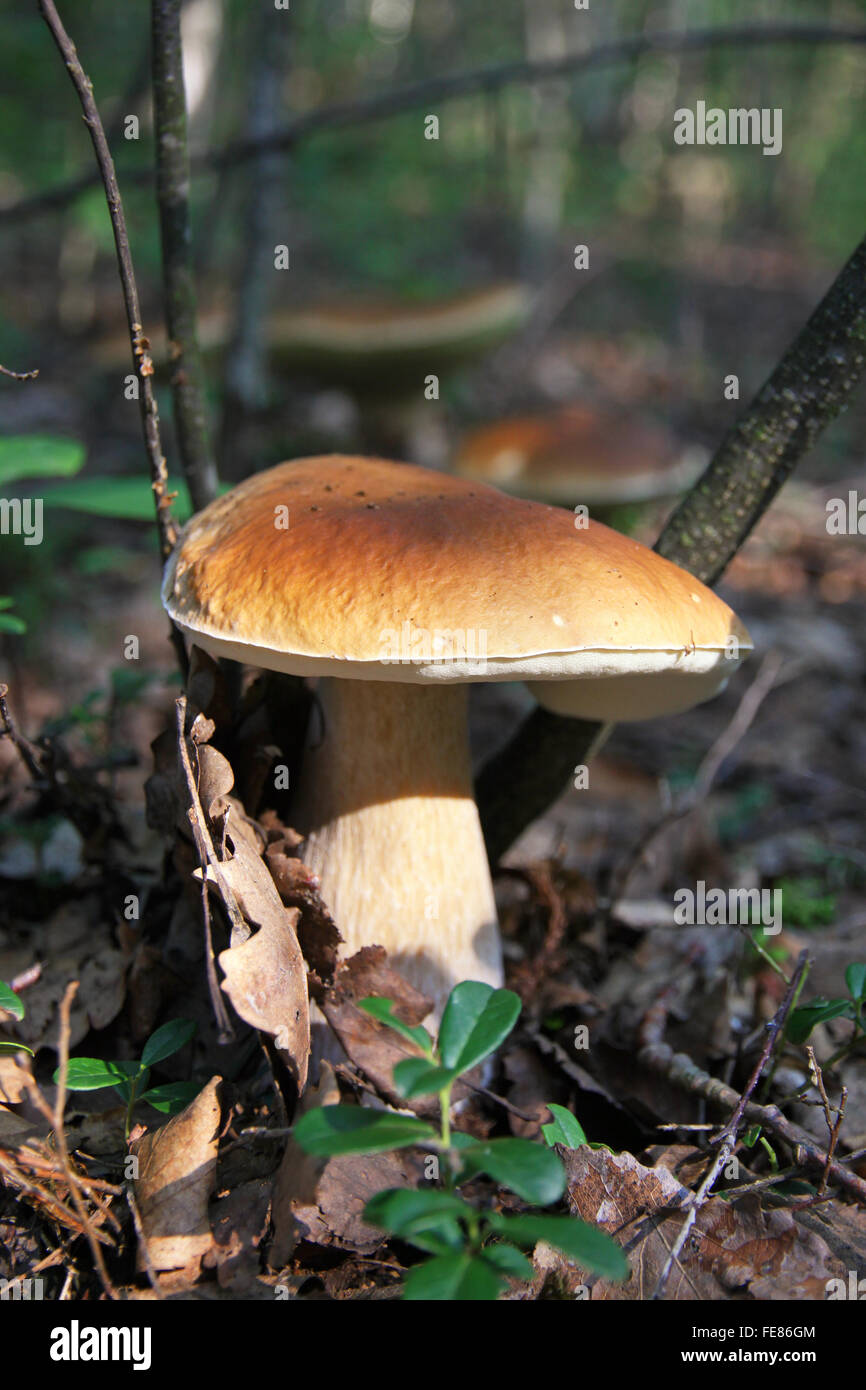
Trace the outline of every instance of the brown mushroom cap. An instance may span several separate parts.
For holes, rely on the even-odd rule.
[[[724,601],[684,571],[637,542],[593,521],[578,529],[572,514],[420,467],[365,458],[330,456],[287,462],[248,479],[189,521],[166,568],[162,597],[169,613],[200,647],[253,665],[302,675],[416,683],[521,679],[551,708],[586,717],[639,718],[689,707],[717,691],[751,643],[745,628]]]
[[[580,405],[567,407],[550,414],[511,418],[474,430],[464,437],[453,467],[458,475],[497,486],[519,496],[552,502],[601,506],[642,501],[674,494],[692,484],[706,461],[705,451],[694,447],[683,448],[669,431],[653,421],[624,416],[611,410]]]

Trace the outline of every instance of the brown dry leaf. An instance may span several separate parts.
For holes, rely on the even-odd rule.
[[[301,914],[298,926],[298,939],[311,974],[310,987],[314,998],[321,1003],[323,986],[331,981],[337,964],[339,947],[342,937],[319,892],[318,878],[290,851],[297,847],[297,837],[285,835],[269,843],[266,853],[267,863],[283,902],[299,909]]]
[[[781,1207],[763,1210],[757,1193],[734,1202],[712,1197],[699,1212],[678,1263],[670,1275],[664,1297],[670,1301],[717,1300],[747,1295],[757,1299],[825,1299],[827,1280],[838,1276],[841,1266],[821,1237],[799,1225],[793,1213]],[[690,1194],[665,1167],[646,1168],[628,1153],[617,1154],[583,1147],[577,1150],[560,1150],[568,1171],[567,1199],[571,1213],[614,1234],[628,1255],[633,1274],[624,1285],[597,1280],[590,1291],[594,1300],[632,1301],[650,1298],[685,1218],[683,1207]],[[676,1209],[653,1225],[644,1218],[672,1204]]]
[[[362,1213],[366,1202],[383,1189],[397,1187],[415,1188],[423,1177],[423,1158],[409,1151],[369,1155],[348,1155],[331,1158],[326,1163],[317,1183],[313,1199],[306,1203],[297,1199],[292,1205],[296,1226],[296,1239],[364,1254],[372,1253],[388,1239],[387,1233],[363,1220]]]
[[[222,862],[221,869],[247,921],[260,929],[250,938],[221,952],[218,959],[226,978],[221,985],[239,1015],[250,1024],[274,1036],[275,1042],[302,1092],[306,1083],[310,1046],[309,1008],[305,966],[295,930],[299,912],[284,907],[265,863],[245,839],[232,840],[233,858]],[[208,881],[217,881],[212,868],[208,867]]]
[[[195,1278],[202,1258],[213,1244],[208,1217],[208,1202],[215,1183],[220,1113],[219,1088],[222,1079],[215,1076],[185,1110],[156,1131],[147,1134],[131,1148],[139,1160],[139,1174],[134,1187],[151,1264],[157,1272],[181,1271],[187,1278]],[[146,1268],[144,1253],[139,1249],[139,1268]]]
[[[207,744],[198,744],[196,750],[198,761],[198,787],[199,799],[207,817],[212,820],[223,808],[222,803],[234,785],[234,774],[228,759],[216,749]]]
[[[267,1227],[271,1193],[271,1180],[258,1178],[242,1184],[217,1201],[212,1208],[211,1217],[215,1245],[205,1260],[205,1265],[216,1265],[218,1282],[221,1288],[231,1290],[236,1296],[246,1298],[259,1273],[259,1249]]]
[[[393,1067],[403,1058],[423,1055],[419,1048],[357,1007],[357,1001],[371,995],[393,1000],[396,1016],[411,1026],[420,1024],[432,1007],[432,1001],[423,995],[388,965],[384,948],[374,946],[363,948],[338,968],[333,983],[325,993],[322,1010],[353,1064],[368,1078],[383,1098],[401,1108],[411,1108],[419,1114],[438,1113],[438,1100],[427,1096],[408,1102],[395,1091],[393,1084]]]
[[[71,979],[81,981],[70,1015],[70,1046],[74,1048],[92,1028],[103,1029],[117,1016],[125,1001],[127,957],[115,945],[113,926],[104,919],[99,899],[94,894],[65,904],[40,928],[38,950],[43,963],[39,977],[26,991],[27,1010],[24,1019],[9,1025],[9,1032],[35,1051],[42,1047],[56,1047],[59,1022],[59,1004]],[[1,969],[0,977],[9,978]]]
[[[269,1253],[269,1262],[273,1268],[285,1267],[300,1237],[294,1213],[294,1202],[306,1204],[314,1199],[318,1180],[327,1160],[306,1153],[290,1134],[274,1183],[272,1207],[274,1234]],[[296,1113],[296,1120],[313,1108],[340,1103],[340,1092],[332,1066],[328,1061],[322,1061],[318,1084],[308,1089],[300,1099]]]

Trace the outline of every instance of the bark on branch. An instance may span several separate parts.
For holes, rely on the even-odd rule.
[[[40,11],[48,26],[78,95],[94,150],[101,180],[104,186],[112,227],[131,343],[133,363],[139,384],[139,399],[145,445],[149,461],[161,555],[166,559],[174,544],[177,534],[167,493],[167,472],[160,439],[158,411],[151,380],[153,369],[142,327],[139,300],[122,201],[112,158],[93,93],[92,84],[82,68],[74,45],[67,33],[52,0],[39,0]]]

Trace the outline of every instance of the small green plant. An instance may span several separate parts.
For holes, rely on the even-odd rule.
[[[836,916],[837,902],[835,893],[826,892],[823,880],[814,877],[784,878],[778,885],[782,892],[783,918],[787,924],[803,928],[811,928],[832,923]]]
[[[836,1018],[845,1018],[854,1022],[854,1034],[850,1041],[827,1063],[828,1067],[866,1036],[866,1019],[863,1012],[866,1007],[866,962],[854,963],[848,965],[845,974],[845,980],[850,997],[829,999],[818,997],[791,1012],[785,1030],[786,1036],[791,1043],[801,1044],[806,1042],[816,1024]]]
[[[0,1010],[8,1014],[18,1022],[25,1017],[25,1005],[16,992],[5,982],[0,981]],[[4,1039],[0,1039],[0,1054],[23,1051],[33,1055],[32,1049],[19,1042]]]
[[[126,1104],[125,1136],[129,1136],[134,1106],[142,1100],[161,1112],[171,1115],[180,1112],[201,1089],[195,1082],[176,1082],[147,1088],[151,1068],[180,1050],[192,1038],[197,1024],[187,1020],[173,1020],[157,1029],[145,1043],[140,1061],[107,1061],[91,1058],[71,1058],[68,1063],[66,1087],[72,1091],[87,1091],[113,1087]],[[59,1079],[59,1070],[54,1075],[55,1084]]]
[[[479,1140],[450,1128],[451,1093],[456,1080],[495,1051],[513,1029],[521,1009],[520,1000],[513,992],[468,980],[454,987],[444,1010],[436,1043],[424,1027],[406,1025],[395,1015],[392,1000],[371,997],[359,1002],[364,1011],[418,1045],[424,1056],[408,1057],[394,1066],[394,1085],[406,1099],[432,1094],[439,1095],[440,1128],[416,1116],[343,1105],[324,1106],[306,1113],[294,1126],[294,1135],[303,1149],[312,1155],[369,1154],[417,1145],[437,1158],[433,1170],[442,1185],[427,1191],[398,1188],[383,1190],[366,1203],[364,1217],[430,1257],[408,1270],[402,1294],[408,1300],[494,1300],[504,1290],[508,1278],[532,1279],[534,1269],[522,1251],[543,1240],[586,1268],[614,1280],[626,1279],[629,1267],[621,1248],[601,1229],[569,1216],[527,1213],[515,1215],[477,1208],[460,1194],[461,1185],[484,1173],[532,1206],[551,1206],[564,1197],[566,1170],[551,1144],[561,1142],[573,1147],[587,1141],[580,1125],[564,1107],[551,1107],[554,1118],[547,1146],[514,1137]]]

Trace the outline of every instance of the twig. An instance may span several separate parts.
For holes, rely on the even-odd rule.
[[[35,782],[44,782],[45,774],[38,760],[39,748],[24,736],[18,733],[8,708],[8,685],[0,682],[0,719],[2,723],[0,730],[0,737],[9,737],[22,759],[28,771]]]
[[[651,1300],[661,1298],[674,1265],[678,1259],[700,1210],[709,1198],[715,1183],[736,1149],[739,1128],[751,1097],[775,1047],[808,965],[808,952],[804,950],[800,955],[797,966],[786,994],[775,1015],[767,1027],[767,1035],[762,1052],[745,1089],[740,1097],[728,1122],[715,1141],[719,1144],[718,1152],[700,1186],[689,1202],[686,1217],[663,1268]]]
[[[658,1043],[641,1048],[636,1061],[688,1093],[700,1096],[714,1105],[727,1110],[737,1106],[741,1097],[736,1090],[704,1071],[686,1054],[674,1052],[668,1044]],[[791,1146],[797,1164],[824,1169],[828,1155],[807,1132],[784,1116],[776,1104],[762,1105],[750,1100],[745,1110],[745,1118],[774,1133]],[[866,1181],[843,1167],[845,1162],[833,1157],[828,1177],[866,1206]]]
[[[24,372],[20,372],[11,370],[0,364],[0,374],[18,381],[23,381],[35,379],[39,376],[39,368]]]
[[[822,431],[846,406],[866,367],[866,242],[864,238],[808,321],[735,426],[722,441],[705,473],[666,523],[655,549],[708,584],[714,584],[772,501],[798,461],[811,449]],[[575,765],[585,762],[600,725],[569,719],[537,708],[482,770],[477,785],[477,800],[490,858],[494,863],[533,819],[542,813],[560,793]]]
[[[171,381],[179,453],[194,508],[199,511],[218,494],[218,477],[208,437],[203,368],[196,330],[196,295],[192,268],[189,199],[190,179],[180,20],[181,0],[152,0],[151,15],[153,90],[157,161],[157,197],[160,219],[166,323],[171,365]]]
[[[167,468],[161,446],[157,405],[151,381],[153,366],[149,353],[149,343],[143,332],[139,300],[122,201],[112,158],[93,93],[92,84],[82,68],[75,47],[64,27],[52,0],[38,0],[39,8],[66,66],[80,101],[105,190],[112,227],[131,343],[133,362],[139,385],[139,401],[145,445],[150,467],[151,485],[155,502],[157,527],[162,558],[166,560],[176,542],[177,534],[167,490]],[[184,652],[182,641],[177,633],[180,654]]]
[[[204,894],[207,894],[207,867],[211,866],[215,881],[230,921],[234,940],[236,935],[242,939],[249,931],[234,894],[222,871],[221,865],[216,853],[198,793],[198,788],[187,749],[185,728],[187,704],[186,696],[180,696],[176,702],[178,749],[190,799],[188,815],[200,861]],[[227,1041],[235,1036],[217,980],[211,939],[209,909],[205,906],[207,974],[211,1002],[220,1035],[220,1041]]]
[[[58,1068],[58,1081],[53,1109],[49,1107],[35,1081],[28,1089],[33,1101],[51,1124],[54,1132],[60,1162],[72,1203],[90,1248],[94,1263],[105,1293],[112,1300],[119,1300],[119,1294],[108,1274],[105,1264],[98,1233],[82,1199],[83,1189],[96,1202],[103,1215],[109,1215],[106,1207],[89,1190],[91,1183],[82,1181],[71,1162],[64,1126],[64,1113],[66,1100],[70,1034],[70,1014],[72,1002],[78,989],[78,981],[71,981],[67,987],[59,1007]]]
[[[848,1089],[844,1085],[841,1089],[839,1104],[835,1111],[835,1121],[833,1117],[833,1110],[826,1092],[821,1068],[816,1058],[813,1046],[807,1045],[805,1049],[808,1057],[810,1070],[814,1083],[818,1089],[830,1138],[827,1154],[827,1162],[819,1186],[817,1196],[821,1199],[826,1189],[830,1166],[834,1157],[848,1099]]]
[[[685,32],[672,31],[650,32],[607,43],[553,60],[521,61],[433,78],[349,102],[327,106],[295,118],[267,138],[235,142],[220,151],[207,151],[191,159],[193,171],[236,167],[247,160],[269,152],[286,152],[312,136],[332,129],[353,128],[368,122],[389,118],[433,102],[451,100],[478,92],[491,92],[516,83],[534,84],[633,61],[648,53],[687,53],[722,47],[769,46],[778,44],[831,45],[866,44],[866,29],[840,26],[783,24],[759,26],[750,25]],[[93,186],[96,179],[83,173],[64,185],[18,202],[0,211],[0,224],[9,224],[65,206]],[[123,170],[125,183],[149,183],[153,177],[152,169]]]

